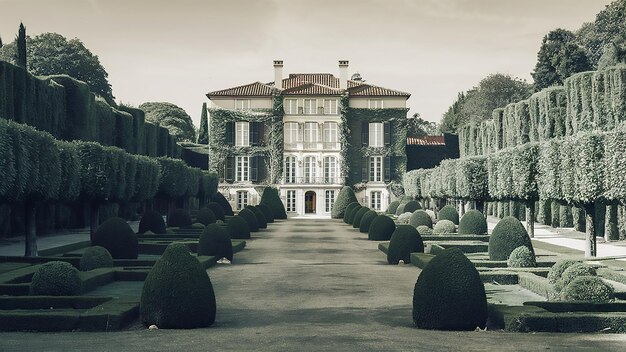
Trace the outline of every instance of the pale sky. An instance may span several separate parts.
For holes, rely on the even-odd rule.
[[[31,36],[46,32],[57,32],[69,38],[78,37],[97,56],[109,74],[109,79],[117,101],[137,105],[147,101],[168,101],[185,108],[198,126],[202,104],[207,92],[257,81],[273,82],[273,59],[284,59],[284,73],[327,72],[338,75],[337,60],[350,59],[349,73],[358,72],[370,83],[411,93],[409,115],[418,112],[427,120],[438,121],[455,99],[458,92],[468,90],[490,73],[507,73],[532,82],[531,76],[542,37],[552,29],[560,27],[574,30],[593,19],[611,0],[259,0],[207,0],[0,0],[0,35],[5,43],[13,40],[21,20]]]

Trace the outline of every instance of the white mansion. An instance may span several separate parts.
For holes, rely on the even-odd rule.
[[[357,73],[348,80],[348,61],[339,61],[339,79],[330,73],[314,73],[292,74],[283,78],[283,61],[274,61],[275,82],[267,83],[255,82],[206,94],[212,103],[209,112],[210,166],[220,177],[219,189],[231,202],[234,209],[240,209],[247,204],[257,204],[264,186],[271,185],[278,188],[288,214],[295,215],[315,214],[329,215],[339,190],[346,184],[354,186],[361,203],[377,210],[384,210],[390,201],[389,185],[406,166],[404,147],[406,137],[406,107],[406,102],[410,94],[377,86],[364,82]],[[386,111],[394,112],[397,117],[390,119],[377,117]],[[353,120],[346,114],[348,110],[359,111],[359,118]],[[268,114],[266,119],[256,119],[262,112]],[[367,117],[371,111],[373,118]]]

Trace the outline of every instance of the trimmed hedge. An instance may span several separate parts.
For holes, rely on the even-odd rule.
[[[600,278],[596,276],[579,276],[572,280],[565,288],[562,293],[562,299],[566,301],[582,301],[600,303],[612,301],[615,297],[615,291],[613,287],[605,282]]]
[[[391,202],[388,207],[386,211],[387,214],[395,214],[395,213],[397,209],[400,204],[400,202],[396,200],[396,201]]]
[[[95,231],[91,242],[92,246],[100,246],[106,248],[114,259],[137,259],[138,255],[138,241],[137,236],[128,224],[122,219],[117,217],[113,217],[102,223]]]
[[[197,254],[200,256],[214,256],[219,259],[226,258],[232,262],[233,260],[233,251],[231,238],[224,227],[213,223],[206,226],[199,238],[197,249]]]
[[[357,210],[361,207],[360,203],[356,202],[351,202],[353,203],[348,204],[344,211],[343,221],[347,224],[351,224],[353,219],[352,215],[354,211],[359,211]]]
[[[234,216],[234,213],[230,204],[223,195],[222,193],[218,192],[216,192],[211,198],[212,202],[214,202],[220,205],[221,205],[223,212],[226,216]]]
[[[404,207],[404,212],[411,212],[411,213],[422,208],[418,201],[412,200],[408,202],[407,202]]]
[[[277,189],[272,187],[266,187],[263,192],[260,202],[262,204],[266,204],[272,211],[274,219],[287,219],[286,211],[284,205],[281,200]]]
[[[142,234],[148,231],[150,231],[156,234],[166,234],[166,225],[161,214],[153,210],[146,210],[140,220],[138,233]]]
[[[490,260],[499,260],[497,261],[507,260],[513,250],[520,246],[526,246],[534,254],[534,250],[530,238],[524,227],[519,220],[510,216],[499,221],[495,227],[489,240],[488,252]]]
[[[592,267],[588,265],[581,263],[577,263],[572,265],[565,269],[561,275],[560,279],[556,282],[555,287],[556,291],[560,291],[567,287],[572,281],[578,277],[585,276],[596,276],[597,274],[596,270]]]
[[[421,225],[416,228],[416,229],[420,235],[430,235],[433,233],[433,229],[430,228],[430,227],[423,225]]]
[[[274,221],[274,217],[273,213],[271,209],[268,205],[264,204],[260,204],[256,206],[256,207],[263,212],[263,214],[267,223],[273,223]]]
[[[400,203],[396,209],[395,215],[398,216],[406,212],[404,210],[406,203],[404,202],[400,202]]]
[[[78,270],[70,264],[66,262],[56,261],[51,261],[40,266],[34,273],[31,282],[29,295],[56,296],[72,296],[79,295],[82,290],[82,283]]]
[[[439,211],[438,216],[438,220],[448,220],[452,222],[453,224],[458,225],[459,223],[459,215],[455,207],[450,205],[446,205]]]
[[[256,216],[254,212],[247,208],[245,208],[240,211],[239,210],[238,216],[239,216],[244,219],[247,223],[251,232],[258,232],[259,230],[259,224]]]
[[[246,206],[246,208],[250,209],[254,214],[257,220],[258,225],[260,229],[264,229],[267,228],[267,221],[262,211],[255,206]]]
[[[560,260],[554,264],[551,268],[547,276],[549,283],[555,285],[560,278],[562,274],[565,270],[571,266],[580,262],[576,260]]]
[[[377,215],[372,221],[369,228],[368,235],[368,240],[377,241],[385,241],[390,240],[391,237],[396,228],[394,221],[389,217],[385,215]]]
[[[409,221],[411,217],[412,213],[406,212],[407,213],[400,214],[396,219],[396,223],[401,224],[409,224]]]
[[[391,236],[387,255],[387,262],[390,264],[398,264],[401,259],[405,263],[410,263],[411,259],[411,253],[417,252],[424,253],[424,244],[420,235],[416,229],[409,225],[398,225]]]
[[[345,211],[347,206],[351,203],[356,202],[358,203],[356,196],[352,188],[348,186],[344,186],[339,193],[332,208],[331,213],[331,217],[336,219],[339,218],[344,218]]]
[[[113,258],[107,249],[103,247],[97,246],[92,246],[85,251],[81,257],[79,267],[81,271],[87,271],[100,268],[106,268],[114,266]]]
[[[409,224],[414,227],[416,228],[419,226],[427,226],[432,229],[433,224],[430,215],[423,210],[418,210],[414,212],[413,213],[409,220]]]
[[[170,227],[188,228],[192,227],[193,221],[188,211],[184,209],[178,208],[180,209],[175,209],[170,212],[167,217],[167,226]]]
[[[464,214],[459,223],[458,230],[458,234],[470,234],[477,235],[486,234],[488,230],[487,223],[484,215],[480,212],[476,210],[470,210]]]
[[[251,232],[250,227],[247,221],[241,216],[237,215],[237,216],[230,217],[226,223],[229,234],[232,239],[251,239]]]
[[[210,209],[213,213],[215,216],[217,220],[221,220],[224,221],[225,219],[225,212],[223,206],[216,202],[209,202],[206,206],[206,208]]]
[[[377,216],[378,215],[376,211],[372,210],[368,210],[363,216],[360,223],[359,230],[362,233],[368,233],[372,222]]]
[[[360,224],[363,217],[370,209],[367,207],[361,207],[358,211],[354,213],[352,225],[353,228],[358,229],[360,228]]]
[[[214,223],[218,220],[214,213],[210,208],[204,207],[205,208],[201,208],[197,211],[196,220],[197,223],[200,223],[206,226]]]
[[[146,278],[141,295],[140,308],[141,322],[146,326],[155,325],[161,328],[194,328],[210,326],[215,321],[216,303],[214,292],[209,276],[196,257],[192,256],[184,244],[172,243],[165,251],[161,257],[155,264]]]
[[[512,251],[507,261],[507,266],[513,268],[519,268],[536,267],[537,263],[536,262],[535,254],[529,250],[526,246],[519,246]]]
[[[452,234],[456,232],[456,227],[454,223],[452,221],[448,220],[439,220],[435,225],[433,229],[432,234]]]

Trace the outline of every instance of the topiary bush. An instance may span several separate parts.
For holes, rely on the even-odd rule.
[[[392,234],[388,249],[387,260],[389,264],[398,264],[401,259],[406,263],[410,263],[411,252],[424,252],[424,244],[420,235],[416,229],[409,225],[398,225]]]
[[[418,328],[444,330],[474,330],[478,327],[484,328],[487,320],[487,301],[484,286],[475,267],[458,248],[450,248],[443,251],[433,258],[420,274],[414,288],[413,303],[413,321]]]
[[[213,213],[217,220],[221,220],[224,221],[225,219],[225,212],[223,206],[218,203],[214,202],[209,202],[206,206],[206,208],[210,209]]]
[[[233,252],[231,239],[225,228],[217,224],[208,224],[200,236],[197,248],[197,254],[205,256],[214,256],[219,259],[226,258],[232,262],[233,260]]]
[[[396,200],[396,201],[391,202],[388,207],[386,211],[387,214],[395,214],[395,213],[397,209],[400,204],[400,202]]]
[[[375,217],[378,215],[376,211],[372,210],[368,210],[363,216],[360,223],[359,230],[362,233],[368,233],[369,231],[370,226]]]
[[[267,221],[262,211],[255,206],[246,206],[246,208],[250,209],[254,214],[257,220],[258,225],[260,229],[264,229],[267,228]]]
[[[477,235],[486,234],[488,231],[487,223],[484,214],[476,210],[470,210],[464,214],[459,223],[458,230],[458,234],[473,235]]]
[[[142,323],[147,326],[155,325],[161,328],[171,329],[176,328],[195,328],[211,326],[215,320],[216,308],[216,301],[212,285],[209,276],[196,257],[192,256],[185,245],[178,243],[170,244],[161,257],[152,268],[144,283],[140,301],[140,313]]]
[[[138,255],[138,241],[137,236],[128,224],[122,219],[117,217],[113,217],[102,223],[96,230],[93,235],[91,243],[92,246],[101,246],[108,250],[111,255],[114,259],[137,259]]]
[[[414,212],[417,210],[421,209],[421,206],[419,202],[414,200],[410,200],[412,201],[409,201],[404,205],[403,212],[409,212],[413,213]]]
[[[439,220],[435,225],[432,231],[432,234],[452,234],[456,232],[456,227],[454,223],[452,221],[448,220]]]
[[[584,301],[598,303],[603,303],[611,301],[615,298],[615,291],[613,287],[597,276],[580,276],[572,280],[565,288],[562,293],[562,300],[569,301]]]
[[[500,261],[507,260],[514,249],[520,246],[526,246],[534,254],[534,250],[531,241],[524,227],[518,219],[509,216],[501,219],[495,227],[489,240],[488,251],[490,259]]]
[[[92,246],[85,250],[80,260],[79,267],[81,271],[87,271],[99,268],[105,268],[114,266],[113,258],[107,249],[103,247],[97,246]]]
[[[259,231],[259,224],[256,216],[253,211],[247,208],[245,208],[240,211],[239,210],[238,216],[242,217],[248,224],[249,228],[251,232],[255,232]]]
[[[257,208],[262,211],[264,216],[267,223],[273,223],[274,221],[274,217],[273,213],[271,209],[268,205],[264,204],[260,204],[256,206],[258,207]]]
[[[430,235],[433,233],[433,229],[430,228],[430,227],[423,225],[421,225],[416,228],[418,232],[421,235]]]
[[[558,279],[555,285],[555,289],[558,291],[561,291],[569,285],[575,278],[583,276],[596,276],[597,274],[596,270],[592,267],[583,263],[577,263],[570,266],[565,270],[563,272],[559,280]]]
[[[411,218],[412,213],[407,212],[402,214],[401,214],[397,217],[396,222],[399,224],[409,224],[410,216]]]
[[[353,219],[353,216],[354,212],[358,210],[361,206],[358,202],[354,202],[349,204],[346,208],[344,212],[343,221],[347,224],[351,224]]]
[[[432,229],[433,224],[430,216],[423,210],[418,210],[414,212],[413,212],[409,220],[409,224],[414,227],[416,228],[419,226],[427,226]]]
[[[344,186],[339,193],[332,208],[331,213],[331,218],[343,218],[347,207],[351,203],[356,202],[358,203],[356,196],[352,188],[348,186]]]
[[[394,221],[389,217],[385,215],[377,215],[372,221],[368,233],[368,240],[377,241],[385,241],[390,240],[391,237],[396,228]]]
[[[451,221],[456,225],[460,224],[459,223],[459,216],[458,212],[455,207],[454,207],[450,205],[446,205],[439,211],[438,216],[438,220],[447,220]]]
[[[237,215],[230,218],[226,223],[227,229],[229,234],[232,239],[251,239],[251,234],[250,227],[247,221],[242,217]]]
[[[166,234],[166,225],[161,214],[153,210],[146,210],[142,216],[139,225],[139,229],[138,233],[142,234],[148,231],[157,234]]]
[[[354,213],[352,225],[353,228],[358,229],[360,226],[361,221],[364,214],[368,212],[370,209],[367,207],[363,207],[358,210],[358,211]]]
[[[395,215],[398,216],[406,212],[404,210],[406,203],[404,202],[400,202],[400,203],[396,209]]]
[[[196,216],[196,222],[205,225],[205,226],[216,222],[217,218],[212,210],[209,208],[204,207],[199,209]]]
[[[40,266],[33,275],[31,282],[29,295],[56,296],[72,296],[79,295],[82,290],[82,283],[79,272],[77,269],[67,262],[55,261],[51,261]]]
[[[171,211],[168,215],[167,220],[167,227],[189,228],[192,226],[193,222],[191,217],[188,211],[184,209],[178,208],[180,209],[175,209]]]
[[[553,265],[550,270],[547,276],[549,283],[555,285],[560,278],[562,274],[565,270],[571,266],[581,262],[574,260],[560,260]]]
[[[431,217],[431,222],[434,224],[436,221],[437,220],[436,215],[433,210],[429,209],[425,209],[427,210],[423,210]]]
[[[529,250],[526,246],[520,246],[512,251],[507,261],[507,266],[513,268],[517,268],[536,267],[536,261],[535,254]]]
[[[219,204],[222,208],[223,211],[226,216],[234,216],[234,214],[231,206],[227,199],[226,199],[222,193],[218,192],[216,192],[211,198],[212,202]]]
[[[274,219],[287,219],[287,215],[284,206],[283,202],[281,200],[277,189],[272,187],[266,187],[263,192],[260,202],[262,204],[266,204],[272,211]]]

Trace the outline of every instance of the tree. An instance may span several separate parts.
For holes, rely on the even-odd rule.
[[[622,63],[626,63],[626,34],[622,34],[624,35],[619,36],[610,43],[606,44],[603,49],[603,53],[598,62],[597,67],[599,70]]]
[[[202,108],[200,124],[197,143],[200,144],[208,144],[208,123],[207,108],[207,104],[203,102]]]
[[[587,49],[590,62],[594,67],[597,66],[604,52],[605,46],[613,42],[624,33],[626,33],[626,16],[623,15],[626,13],[626,0],[617,0],[606,6],[606,8],[598,13],[594,22],[584,24],[577,32],[578,42]]]
[[[27,67],[30,72],[36,75],[42,75],[65,74],[87,83],[92,91],[106,99],[109,103],[114,104],[111,86],[108,81],[108,74],[97,57],[89,51],[80,40],[76,38],[69,40],[57,33],[43,33],[32,38],[26,36],[26,49]],[[18,63],[16,54],[17,40],[0,48],[0,59],[14,64]]]
[[[3,44],[1,36],[0,39],[0,50],[3,46]]]
[[[437,123],[425,120],[421,118],[419,113],[415,113],[411,118],[407,119],[408,125],[408,135],[412,137],[421,137],[429,135],[439,135],[441,134]]]
[[[27,67],[26,42],[26,30],[22,22],[20,25],[17,38],[16,37],[17,45],[17,50],[16,54],[17,60],[17,65],[25,68]]]
[[[196,140],[196,132],[191,117],[181,108],[174,104],[165,102],[147,102],[138,107],[145,112],[145,119],[161,127],[167,128],[170,134],[176,137],[178,142],[187,141],[191,142]]]

